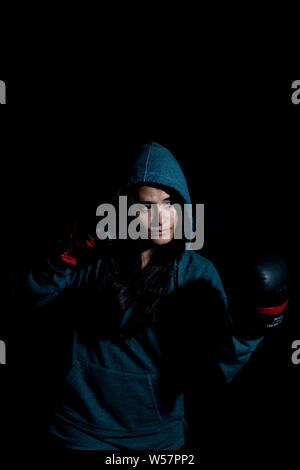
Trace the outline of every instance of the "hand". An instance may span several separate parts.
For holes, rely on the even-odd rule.
[[[61,247],[63,251],[59,253],[59,258],[63,261],[73,266],[77,266],[80,259],[86,256],[86,251],[95,248],[97,239],[95,232],[87,232],[85,227],[76,219],[72,225],[71,231],[64,241],[62,241]]]
[[[240,261],[236,279],[233,279],[233,284],[230,301],[231,303],[233,320],[241,334],[249,335],[255,337],[262,336],[273,329],[278,327],[283,323],[288,309],[290,292],[290,276],[289,267],[286,258],[278,253],[274,252],[265,252],[249,259]]]

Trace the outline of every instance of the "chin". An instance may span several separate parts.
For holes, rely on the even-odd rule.
[[[163,245],[167,244],[171,242],[173,238],[163,239],[164,238],[161,238],[157,239],[152,239],[152,242],[156,245]]]

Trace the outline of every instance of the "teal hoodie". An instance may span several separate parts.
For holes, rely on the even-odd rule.
[[[162,388],[167,386],[160,366],[163,355],[159,337],[151,327],[145,331],[146,343],[135,337],[127,338],[122,345],[108,338],[101,338],[92,344],[86,344],[80,340],[78,330],[74,328],[72,345],[72,364],[64,379],[57,404],[53,410],[50,428],[50,433],[67,448],[79,450],[131,449],[136,450],[160,450],[179,449],[184,445],[187,426],[184,405],[184,386],[172,388],[166,393]],[[73,267],[68,264],[47,259],[43,270],[32,267],[26,281],[27,302],[37,308],[47,304],[65,291],[81,290],[96,283],[101,275],[101,257],[87,266]],[[180,166],[170,151],[155,142],[144,146],[134,163],[130,178],[119,191],[118,195],[135,183],[157,183],[174,189],[181,195],[186,204],[192,204],[186,179]],[[226,321],[230,326],[232,322],[228,309],[226,295],[219,275],[213,263],[192,250],[184,250],[181,258],[174,263],[168,295],[196,282],[204,282],[220,297],[226,316]],[[218,370],[226,382],[230,382],[247,362],[261,339],[248,341],[241,340],[230,334],[230,341],[224,333],[224,343],[221,334],[216,357]],[[122,325],[126,322],[132,311],[131,307],[123,314]],[[206,312],[199,311],[199,315],[205,315]],[[163,395],[169,398],[164,400]]]

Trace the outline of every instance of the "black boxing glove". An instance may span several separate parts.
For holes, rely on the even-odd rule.
[[[239,268],[236,277],[232,280],[229,298],[230,309],[237,335],[248,339],[260,337],[280,326],[284,321],[289,302],[290,290],[290,275],[288,263],[285,257],[276,252],[265,252],[247,259],[243,263],[239,262]]]

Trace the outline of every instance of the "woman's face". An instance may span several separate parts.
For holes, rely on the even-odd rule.
[[[148,186],[140,186],[137,191],[138,198],[138,202],[143,204],[147,207],[139,213],[140,223],[144,226],[148,233],[148,238],[152,240],[155,245],[162,245],[168,243],[173,239],[178,217],[175,207],[173,207],[174,201],[171,200],[171,195],[163,190]]]

